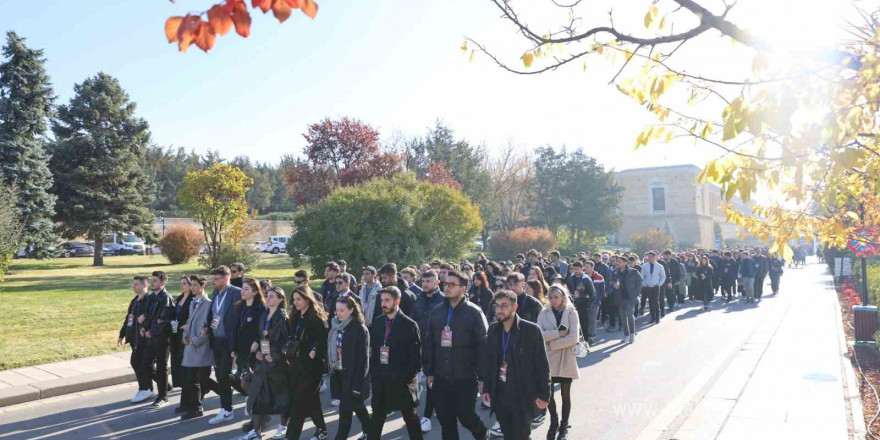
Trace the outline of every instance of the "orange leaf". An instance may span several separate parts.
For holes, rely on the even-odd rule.
[[[188,15],[183,18],[182,24],[178,28],[177,40],[179,43],[179,50],[182,52],[186,52],[187,48],[191,45],[195,38],[195,34],[199,27],[201,21],[197,15]]]
[[[235,25],[236,32],[243,37],[248,37],[250,32],[251,18],[246,6],[243,2],[238,2],[235,6],[232,13],[232,19]]]
[[[195,38],[195,44],[204,51],[207,52],[212,48],[215,42],[215,31],[209,22],[200,22]]]
[[[272,7],[273,0],[252,0],[252,7],[256,8],[260,8],[264,14],[265,13],[268,12]]]
[[[185,17],[178,16],[167,18],[165,25],[165,31],[166,37],[169,43],[176,41],[178,41],[178,30],[182,23]]]
[[[213,6],[212,8],[208,10],[207,15],[210,23],[214,30],[221,35],[225,35],[233,26],[233,21],[230,15],[230,11],[225,7],[218,4]]]
[[[303,12],[308,16],[313,19],[314,19],[317,13],[318,9],[318,5],[314,1],[310,0],[300,0],[300,6]]]
[[[292,8],[289,3],[285,0],[274,0],[272,7],[274,17],[282,23],[292,14]]]

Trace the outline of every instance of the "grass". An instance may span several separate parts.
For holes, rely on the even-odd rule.
[[[0,284],[0,316],[4,317],[0,329],[0,370],[122,351],[116,347],[116,340],[129,302],[133,296],[131,285],[132,277],[138,274],[148,275],[155,270],[164,270],[169,276],[168,290],[173,294],[179,293],[178,278],[186,274],[205,273],[195,262],[171,266],[162,256],[122,256],[105,258],[105,267],[91,267],[92,258],[81,258],[42,260],[15,260],[11,266],[5,283]],[[294,270],[287,255],[264,255],[261,263],[250,275],[263,279],[268,278],[288,292],[293,285]],[[316,287],[322,280],[314,280],[311,286]]]

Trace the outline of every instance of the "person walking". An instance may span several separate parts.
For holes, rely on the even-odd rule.
[[[469,300],[478,306],[483,312],[487,316],[492,313],[492,308],[493,294],[485,273],[480,271],[474,273],[471,287],[468,291],[468,296]]]
[[[494,295],[496,320],[489,328],[483,361],[486,378],[482,392],[482,400],[491,406],[500,426],[501,432],[506,440],[528,440],[532,429],[530,423],[536,416],[539,411],[547,408],[551,393],[550,370],[543,336],[538,325],[521,318],[517,312],[518,307],[516,294],[508,290],[501,290]]]
[[[643,286],[648,297],[651,321],[653,323],[659,323],[662,314],[660,298],[660,288],[664,283],[666,279],[666,275],[663,267],[655,261],[656,255],[653,251],[647,252],[647,262],[642,266],[641,273],[641,277],[643,280]]]
[[[596,291],[594,281],[591,275],[584,272],[584,263],[578,260],[572,263],[570,266],[572,273],[567,282],[567,291],[572,293],[573,301],[573,305],[577,310],[577,315],[580,320],[580,326],[583,330],[586,338],[591,339],[595,338],[595,334],[597,313],[593,307],[595,301]],[[594,264],[591,261],[589,265],[591,272]],[[601,277],[598,273],[592,272],[596,274]]]
[[[743,293],[745,298],[745,302],[754,302],[754,294],[755,278],[758,266],[756,264],[750,257],[748,251],[744,250],[740,254],[740,258],[738,272],[739,283],[743,288]]]
[[[616,287],[619,294],[619,308],[621,323],[624,329],[624,342],[634,343],[636,334],[635,327],[634,316],[633,312],[637,298],[643,287],[643,281],[642,276],[639,272],[628,265],[626,260],[622,259],[617,259],[617,274]]]
[[[175,308],[175,318],[171,323],[171,334],[169,340],[171,367],[172,387],[182,389],[185,381],[182,363],[184,348],[182,334],[189,316],[189,306],[192,300],[192,295],[191,282],[187,276],[182,276],[179,281],[181,293],[172,301]],[[174,412],[179,414],[183,412],[183,408],[179,405]]]
[[[211,391],[219,394],[218,384],[211,377],[211,368],[214,364],[214,355],[209,342],[211,300],[204,296],[204,290],[207,280],[204,276],[193,275],[189,277],[193,298],[191,302],[187,320],[182,333],[184,348],[182,364],[184,368],[185,382],[181,395],[181,406],[184,412],[181,416],[181,421],[203,416],[202,400],[204,395]]]
[[[364,433],[371,425],[371,417],[364,404],[370,394],[369,373],[370,339],[360,304],[350,295],[340,295],[335,306],[336,312],[329,334],[327,359],[331,374],[331,388],[336,388],[334,394],[339,397],[339,422],[335,440],[346,440],[351,430],[353,412],[357,415]],[[365,434],[360,438],[365,440]]]
[[[231,374],[232,370],[232,346],[228,335],[235,331],[232,325],[233,317],[233,305],[241,300],[241,289],[230,284],[230,269],[226,266],[220,266],[210,271],[212,284],[214,290],[211,297],[210,326],[211,345],[214,356],[214,372],[218,383],[218,387],[221,403],[221,409],[217,415],[209,420],[209,424],[217,424],[234,419],[232,404]]]
[[[543,306],[540,300],[526,293],[526,287],[525,278],[522,273],[517,272],[513,272],[507,276],[507,282],[509,287],[517,296],[518,307],[517,312],[519,316],[528,321],[535,323],[538,315]]]
[[[547,434],[547,440],[568,440],[569,419],[571,408],[571,387],[573,380],[579,378],[578,366],[573,347],[579,342],[580,326],[580,321],[576,307],[571,304],[567,289],[562,286],[551,286],[549,295],[550,305],[542,310],[539,316],[538,323],[543,335],[547,354],[552,385],[548,411],[552,419]],[[553,394],[555,384],[559,384],[561,391],[561,418],[560,420]]]
[[[725,303],[729,303],[734,297],[737,273],[737,263],[732,257],[732,253],[729,251],[725,251],[722,255],[722,257],[717,268],[715,268],[721,283],[721,293]]]
[[[769,256],[769,267],[768,274],[770,278],[771,284],[771,289],[773,294],[776,295],[779,293],[780,278],[784,271],[785,262],[781,257],[777,256]]]
[[[172,388],[168,383],[168,374],[169,344],[171,333],[171,322],[175,320],[175,308],[171,297],[165,288],[167,281],[167,275],[162,271],[153,271],[150,282],[153,293],[153,300],[146,321],[146,328],[144,334],[147,341],[147,353],[144,358],[144,368],[150,370],[155,369],[154,374],[158,395],[151,406],[155,408],[162,408],[168,403],[167,393]]]
[[[150,369],[144,367],[143,359],[146,355],[147,341],[143,334],[146,326],[145,321],[150,309],[152,297],[148,293],[148,279],[143,276],[134,276],[132,286],[135,296],[130,302],[127,313],[118,337],[117,346],[122,348],[126,343],[131,345],[132,351],[130,358],[130,363],[138,382],[138,391],[132,399],[131,403],[140,403],[154,396]]]
[[[228,333],[231,349],[231,355],[236,368],[236,382],[240,384],[240,380],[243,373],[248,370],[252,370],[256,366],[253,349],[254,344],[258,344],[262,337],[259,325],[259,319],[266,310],[266,304],[263,287],[253,278],[247,277],[242,279],[241,299],[233,305],[232,322],[230,327],[232,331]],[[253,428],[249,420],[243,428],[247,431]],[[241,388],[235,388],[245,394]],[[271,288],[267,286],[266,292]]]
[[[372,431],[368,431],[368,438],[372,440],[380,440],[387,415],[390,411],[400,411],[410,440],[419,440],[423,438],[418,414],[419,396],[419,383],[417,374],[421,366],[421,345],[418,324],[400,311],[401,291],[395,286],[387,286],[379,291],[380,305],[383,316],[375,318],[370,329],[371,350],[370,367],[372,386]]]
[[[329,436],[323,414],[319,394],[327,351],[328,317],[321,303],[308,286],[298,286],[291,294],[291,311],[289,321],[290,340],[284,350],[285,358],[290,366],[288,370],[289,376],[291,403],[288,420],[282,420],[281,425],[286,425],[286,439],[299,440],[306,418],[311,418],[316,428],[314,438],[318,440],[327,440]]]
[[[418,325],[420,332],[420,338],[424,349],[428,331],[430,325],[429,321],[431,310],[435,307],[444,302],[444,295],[439,288],[439,280],[437,272],[433,269],[429,269],[422,273],[421,279],[423,291],[417,298],[414,305],[414,318]],[[421,428],[423,432],[428,432],[433,428],[431,420],[434,412],[434,406],[432,396],[432,387],[427,387],[425,394],[425,405],[420,423]]]
[[[489,432],[475,413],[474,401],[478,391],[478,381],[485,382],[483,366],[481,359],[485,349],[487,324],[486,319],[479,307],[467,300],[465,293],[468,278],[454,269],[448,273],[445,284],[446,288],[444,302],[431,310],[427,325],[427,333],[423,341],[422,366],[441,425],[443,440],[458,440],[458,421],[477,439],[482,440],[487,438]],[[519,279],[524,279],[521,273]]]
[[[703,302],[703,310],[708,310],[711,302],[714,297],[714,288],[713,284],[714,278],[714,270],[708,255],[702,255],[700,259],[700,263],[697,268],[696,275],[696,285],[698,286],[698,290]]]

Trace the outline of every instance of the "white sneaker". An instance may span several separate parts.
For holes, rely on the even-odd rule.
[[[504,435],[503,434],[500,427],[500,423],[496,422],[489,430],[489,434],[492,436],[498,437],[502,437]]]
[[[274,435],[273,434],[273,439],[281,439],[286,437],[286,434],[287,430],[286,426],[279,424],[276,429],[276,431]]]
[[[331,401],[331,405],[334,406],[339,406],[340,404],[340,400],[338,399],[332,399]]]
[[[132,399],[132,403],[140,403],[144,401],[148,400],[152,398],[157,395],[152,391],[150,390],[140,390],[136,396]]]
[[[226,409],[221,409],[219,413],[214,417],[210,419],[208,423],[212,425],[218,424],[223,422],[230,421],[234,419],[234,413],[224,410]]]
[[[635,333],[631,333],[629,337],[629,343],[631,343],[631,344],[635,342]]]
[[[251,440],[262,439],[261,435],[256,433],[255,430],[251,430],[248,434],[240,438],[240,440]]]
[[[419,371],[418,376],[418,381],[421,383],[425,382],[425,377],[423,372],[421,371]]]
[[[420,424],[422,432],[427,432],[431,431],[432,427],[432,424],[431,419],[423,417],[422,416]]]

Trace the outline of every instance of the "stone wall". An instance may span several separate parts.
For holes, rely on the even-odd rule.
[[[248,241],[266,241],[269,236],[286,236],[288,237],[292,235],[293,227],[292,222],[288,220],[252,220],[250,224],[257,228],[256,232],[250,237]],[[201,225],[190,218],[165,218],[165,226],[166,230],[172,226],[177,225],[190,225],[200,229]],[[153,226],[154,230],[161,234],[162,228],[162,222],[156,221]]]

